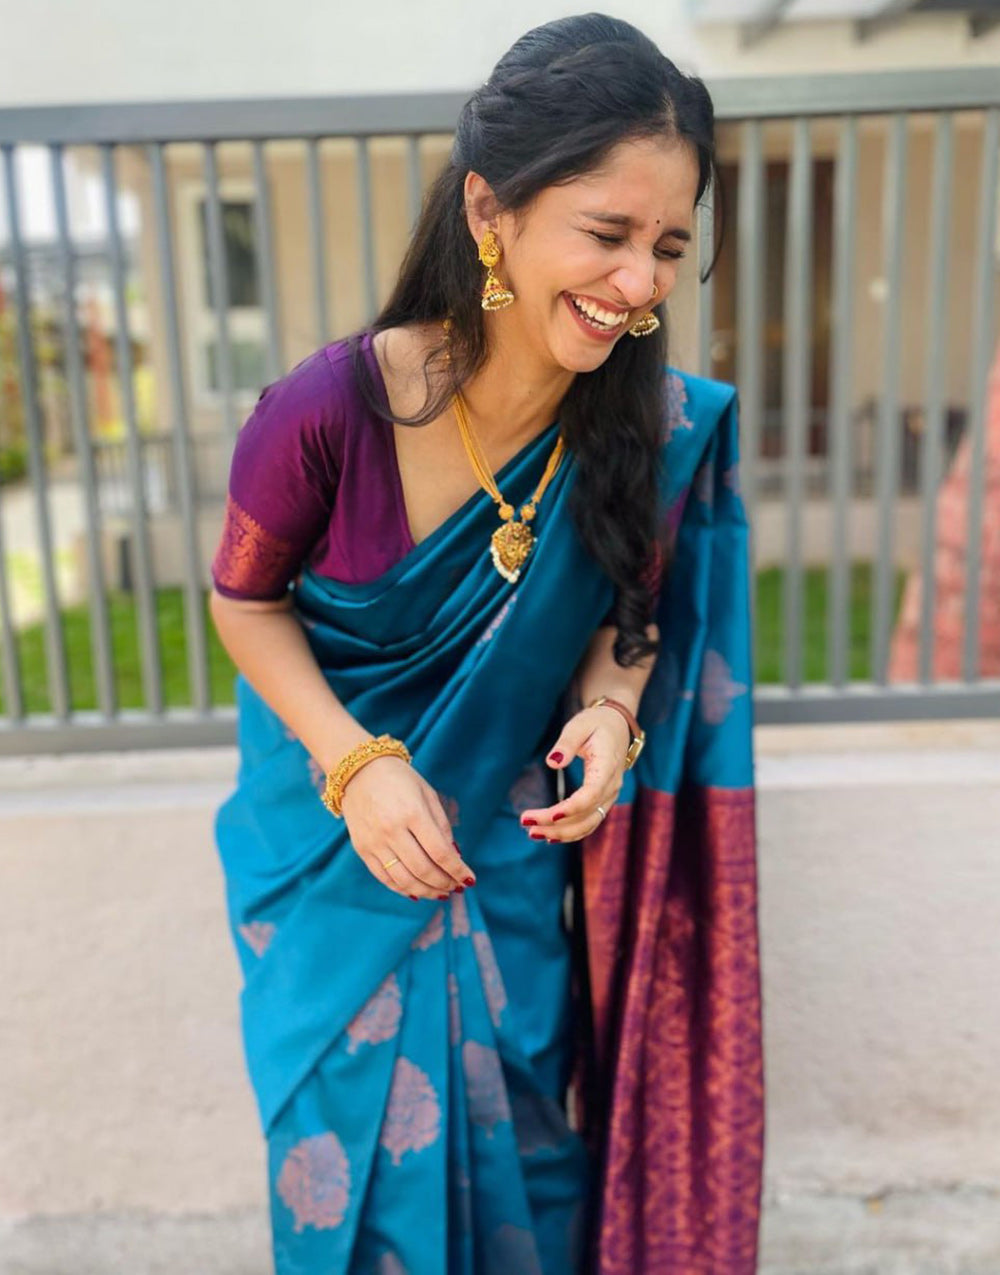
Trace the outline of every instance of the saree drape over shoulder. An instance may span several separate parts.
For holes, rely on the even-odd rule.
[[[488,553],[496,506],[482,491],[373,582],[346,584],[305,569],[295,587],[295,611],[332,690],[367,730],[403,738],[421,775],[436,789],[478,885],[446,902],[409,900],[382,887],[351,849],[347,829],[318,800],[324,778],[308,752],[240,674],[237,679],[239,775],[215,822],[231,928],[244,977],[241,1010],[247,1064],[267,1142],[276,1275],[515,1275],[748,1275],[756,1268],[764,1131],[755,844],[747,531],[738,485],[737,399],[732,386],[665,369],[661,485],[663,532],[675,549],[656,604],[662,646],[637,713],[648,742],[599,831],[570,846],[527,840],[518,810],[556,800],[553,771],[543,761],[565,718],[571,677],[615,595],[611,582],[580,541],[568,505],[577,467],[567,455],[538,508],[535,547],[516,583],[499,576]],[[496,475],[507,500],[520,505],[536,486],[557,435],[556,421]],[[567,767],[567,791],[583,781],[581,760]],[[568,926],[562,895],[571,883],[575,905]]]

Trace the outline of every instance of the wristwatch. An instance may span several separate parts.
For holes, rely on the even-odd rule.
[[[616,709],[624,716],[629,726],[632,736],[626,755],[626,770],[632,767],[641,752],[645,742],[645,731],[640,727],[636,718],[626,705],[615,699],[603,695],[596,698],[588,707],[607,705]]]

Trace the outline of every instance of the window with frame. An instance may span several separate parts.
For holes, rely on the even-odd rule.
[[[233,390],[242,398],[256,397],[266,380],[265,334],[252,196],[228,196],[220,199],[227,291],[226,306]],[[197,270],[197,300],[194,317],[197,388],[203,398],[213,399],[222,393],[221,355],[214,282],[209,252],[208,201],[204,191],[199,191],[194,198],[194,233]]]

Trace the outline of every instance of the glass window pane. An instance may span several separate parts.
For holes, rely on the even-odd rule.
[[[255,340],[231,339],[230,344],[234,388],[238,391],[257,391],[263,386],[265,379],[265,353],[263,343]],[[213,391],[221,391],[221,384],[219,374],[219,343],[217,338],[213,338],[204,346],[206,375],[205,380],[206,386]]]
[[[225,255],[228,278],[229,306],[255,307],[260,305],[259,286],[255,248],[252,203],[248,201],[221,201]],[[201,199],[198,204],[203,278],[202,282],[205,305],[214,309],[214,297],[208,251],[207,200]]]

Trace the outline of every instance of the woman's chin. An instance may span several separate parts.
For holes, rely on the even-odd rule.
[[[563,341],[557,356],[557,361],[566,371],[575,372],[586,372],[594,370],[606,361],[614,347],[614,343],[602,347],[586,348],[573,348]]]

